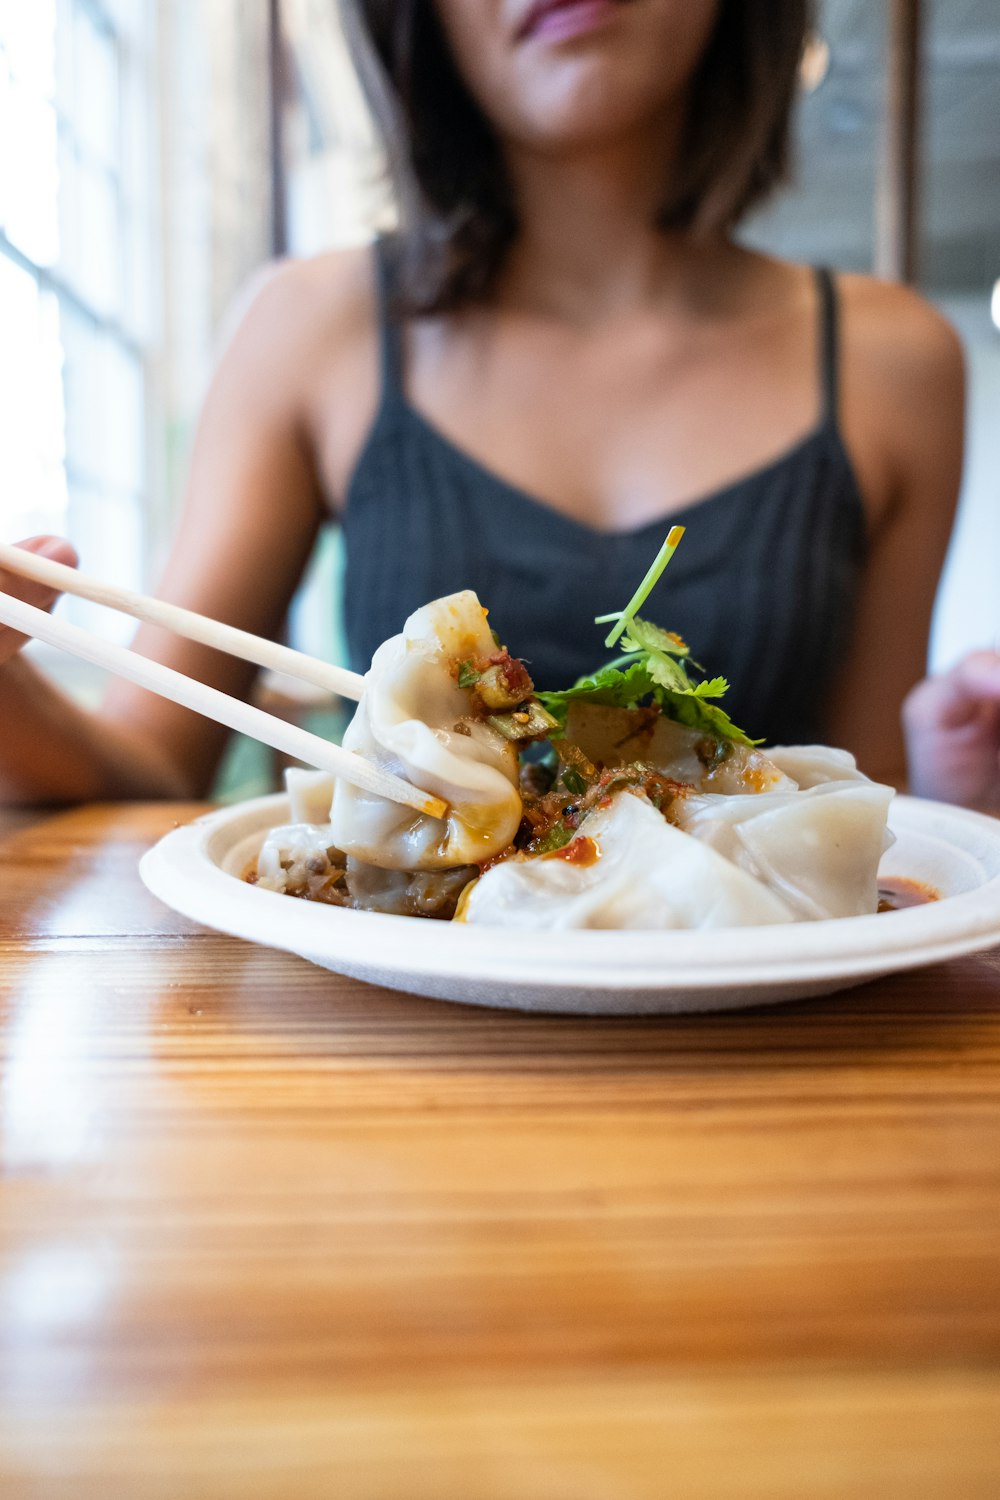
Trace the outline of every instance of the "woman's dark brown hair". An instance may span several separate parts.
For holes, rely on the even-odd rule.
[[[346,0],[347,28],[363,86],[386,147],[400,207],[400,291],[403,304],[412,312],[442,312],[487,297],[517,229],[517,216],[498,138],[457,71],[431,0]],[[715,27],[692,82],[678,175],[665,189],[661,226],[707,233],[729,230],[789,174],[791,117],[801,55],[810,19],[811,0],[720,0]]]

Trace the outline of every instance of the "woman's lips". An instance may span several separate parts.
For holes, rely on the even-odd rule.
[[[568,40],[604,25],[621,4],[623,0],[538,0],[530,8],[517,33],[517,41],[540,39],[552,41]]]

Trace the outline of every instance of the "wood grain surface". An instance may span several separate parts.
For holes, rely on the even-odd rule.
[[[922,970],[825,1000],[729,1016],[625,1021],[548,1019],[448,1005],[376,989],[193,927],[146,895],[135,872],[141,851],[194,808],[80,809],[10,835],[0,846],[0,985],[4,1050],[0,1229],[0,1496],[111,1500],[326,1500],[649,1500],[736,1496],[762,1500],[975,1499],[1000,1495],[1000,953]]]

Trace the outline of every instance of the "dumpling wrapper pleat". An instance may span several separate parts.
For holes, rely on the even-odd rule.
[[[894,789],[864,778],[820,783],[793,793],[772,792],[758,797],[697,795],[678,799],[671,812],[685,833],[704,843],[777,894],[802,919],[819,919],[869,914],[877,911],[877,871],[881,856],[892,840],[886,821]]]

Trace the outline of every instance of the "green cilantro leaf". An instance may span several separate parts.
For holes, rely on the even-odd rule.
[[[683,725],[709,736],[749,745],[761,744],[761,740],[753,740],[734,724],[724,710],[706,700],[706,696],[697,689],[707,685],[702,684],[689,688],[685,693],[659,689],[656,694],[656,700],[665,716]]]
[[[635,615],[630,621],[621,645],[625,651],[657,651],[665,655],[678,658],[689,658],[690,649],[684,640],[676,633],[667,631]]]
[[[628,709],[653,702],[668,718],[706,735],[746,744],[761,743],[750,739],[713,700],[724,696],[730,684],[721,676],[694,683],[688,675],[684,657],[688,647],[679,637],[635,616],[623,642],[628,654],[563,691],[538,693],[538,697],[563,728],[572,702],[586,702]]]
[[[682,665],[670,657],[654,652],[645,653],[644,660],[647,671],[656,685],[669,691],[686,692],[690,690],[691,684]]]
[[[536,695],[552,715],[564,726],[570,704],[575,701],[588,702],[623,708],[635,707],[649,696],[655,684],[644,661],[636,660],[622,670],[617,666],[608,666],[587,677],[579,679],[571,688],[558,692],[540,692]]]
[[[572,702],[584,702],[628,709],[653,703],[669,718],[714,739],[754,745],[763,742],[751,740],[713,700],[723,697],[730,686],[723,676],[693,682],[687,668],[694,668],[699,675],[704,671],[691,657],[689,647],[681,637],[639,617],[637,613],[672,557],[684,533],[684,527],[673,527],[638,589],[622,612],[597,617],[596,623],[616,622],[604,645],[609,648],[619,641],[623,656],[562,692],[543,692],[536,695],[559,723],[551,738],[562,737]]]

